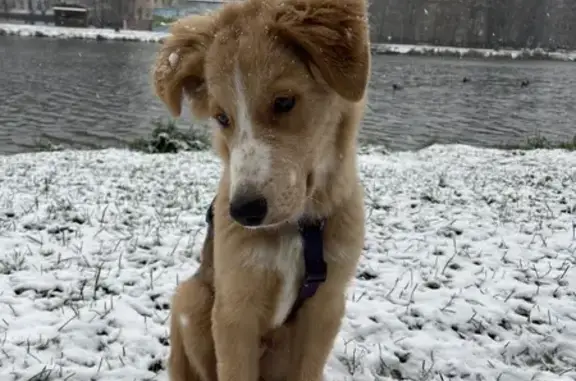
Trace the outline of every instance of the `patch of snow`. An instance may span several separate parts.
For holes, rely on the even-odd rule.
[[[560,150],[519,152],[480,149],[459,145],[430,147],[418,152],[360,155],[359,165],[366,190],[367,228],[365,248],[355,280],[350,285],[346,315],[325,372],[327,380],[476,380],[567,381],[576,379],[576,175],[576,154]],[[208,152],[154,155],[112,149],[100,151],[66,151],[0,157],[0,380],[95,380],[99,381],[168,380],[164,361],[169,352],[168,321],[171,296],[177,283],[194,272],[205,233],[204,215],[216,189],[221,167],[213,155]]]
[[[177,65],[179,60],[179,56],[176,52],[172,52],[169,56],[168,59],[169,63],[172,68],[175,68]]]
[[[566,61],[576,61],[576,51],[563,51],[551,52],[541,49],[531,49],[517,50],[505,49],[499,50],[487,49],[465,48],[446,46],[419,45],[380,43],[373,43],[371,47],[373,54],[401,54],[435,56],[449,56],[479,58],[538,59],[546,59]],[[168,36],[168,32],[125,30],[116,31],[112,29],[82,28],[61,27],[44,25],[10,24],[0,23],[0,34],[15,35],[26,37],[45,37],[67,39],[89,39],[155,42],[160,42]]]
[[[396,54],[401,55],[405,54],[412,55],[439,56],[449,56],[477,58],[504,58],[516,60],[517,59],[545,59],[565,61],[576,61],[576,51],[564,51],[550,52],[543,49],[524,49],[520,50],[506,49],[496,50],[492,49],[472,48],[464,48],[448,46],[419,45],[401,44],[373,44],[372,49],[374,54]]]
[[[0,23],[0,34],[15,35],[25,37],[44,37],[64,39],[89,39],[112,40],[152,42],[160,42],[169,34],[161,32],[142,31],[121,29],[117,32],[113,29],[86,28],[64,27],[45,25],[13,24]]]

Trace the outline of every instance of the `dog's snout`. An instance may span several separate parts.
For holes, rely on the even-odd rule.
[[[268,205],[266,199],[260,194],[252,194],[244,194],[233,197],[233,198],[230,204],[230,215],[235,221],[245,226],[257,226],[262,224],[268,212]]]

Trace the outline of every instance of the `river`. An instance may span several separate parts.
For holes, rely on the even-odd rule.
[[[553,140],[565,140],[576,135],[576,63],[540,61],[484,60],[398,56],[378,56],[373,58],[373,68],[368,109],[361,132],[361,139],[385,144],[392,149],[414,149],[433,140],[440,143],[462,143],[480,146],[496,146],[523,142],[527,136],[539,133]],[[168,118],[169,114],[153,93],[150,81],[150,70],[158,44],[150,43],[23,38],[2,36],[0,42],[0,154],[9,154],[34,150],[38,140],[43,138],[80,148],[121,146],[134,139],[148,134],[152,128],[152,121],[158,118]],[[187,112],[178,124],[185,126],[191,122]],[[519,86],[525,79],[531,83],[526,87]],[[392,89],[396,83],[401,89]]]

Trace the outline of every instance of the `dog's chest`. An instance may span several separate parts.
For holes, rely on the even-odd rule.
[[[271,322],[271,328],[276,328],[283,324],[291,311],[294,305],[298,295],[300,284],[304,271],[304,260],[302,250],[303,246],[300,234],[295,234],[285,237],[281,237],[277,243],[271,247],[263,247],[259,250],[255,251],[255,257],[253,258],[259,266],[264,266],[265,270],[277,272],[280,278],[280,285],[278,293],[275,297],[275,305]]]

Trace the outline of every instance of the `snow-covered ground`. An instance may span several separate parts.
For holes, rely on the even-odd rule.
[[[418,152],[361,155],[359,162],[367,195],[367,234],[364,254],[356,278],[350,286],[346,316],[326,371],[326,381],[362,380],[543,381],[575,381],[576,375],[576,153],[557,151],[516,152],[478,149],[465,146],[433,146]],[[0,157],[0,380],[49,380],[100,381],[167,380],[164,361],[168,353],[168,322],[170,298],[177,282],[193,274],[205,232],[204,213],[215,192],[220,166],[210,153],[150,155],[112,149],[101,151],[69,151]]]
[[[89,39],[112,40],[151,42],[159,42],[166,37],[167,33],[145,31],[129,30],[120,30],[117,32],[113,29],[84,28],[61,27],[50,25],[9,24],[4,23],[0,23],[0,34],[15,35],[25,37],[45,37],[65,39]]]
[[[402,54],[415,55],[438,56],[450,56],[476,58],[492,58],[521,59],[545,59],[565,61],[576,61],[576,52],[572,51],[566,51],[548,52],[542,49],[526,49],[520,50],[504,49],[498,50],[474,48],[465,48],[446,46],[416,45],[401,44],[373,44],[373,52],[376,54]]]
[[[569,61],[576,61],[576,52],[565,51],[553,52],[547,52],[541,49],[529,50],[512,50],[506,49],[498,50],[463,48],[443,46],[396,44],[372,44],[372,50],[374,54],[398,54],[465,57],[480,58],[497,58],[520,59],[533,58]],[[118,32],[111,29],[81,28],[73,28],[42,25],[10,24],[0,24],[0,34],[41,37],[62,38],[114,40],[153,42],[160,42],[168,35],[164,32],[122,30]]]

